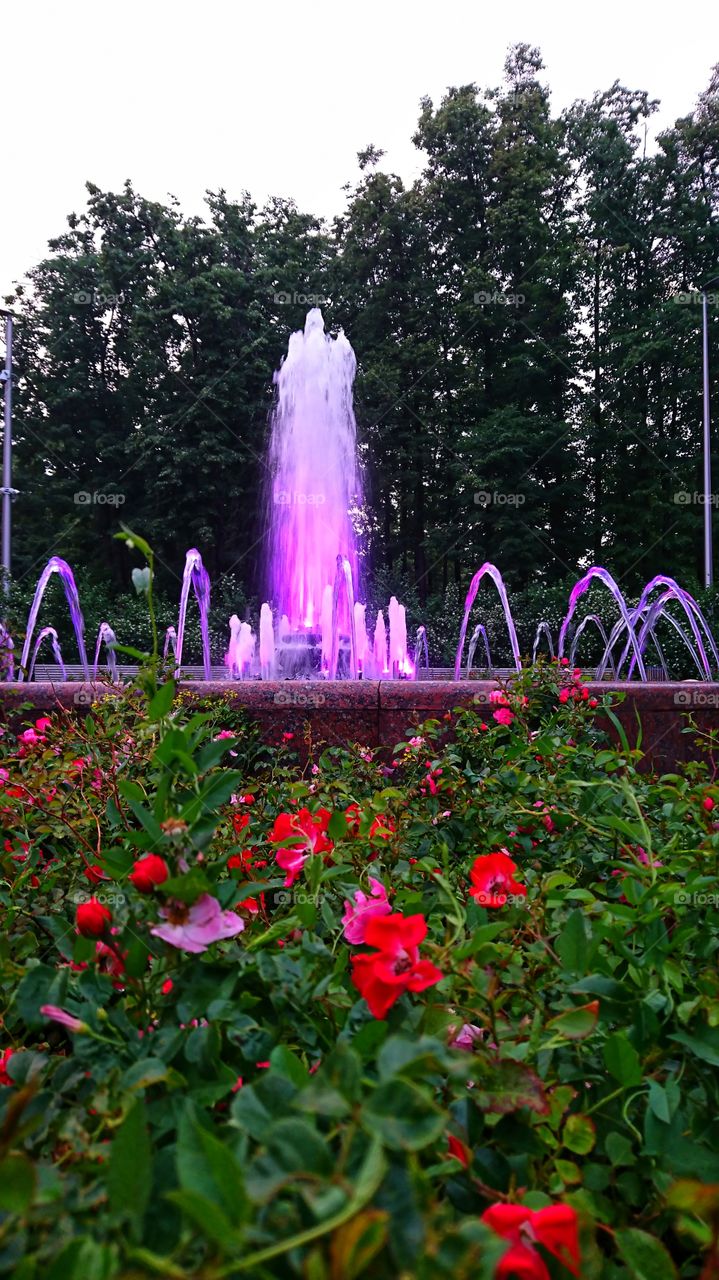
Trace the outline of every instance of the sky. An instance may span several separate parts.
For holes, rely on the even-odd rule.
[[[1,26],[0,98],[4,120],[0,185],[0,297],[45,253],[48,239],[62,233],[68,213],[83,211],[86,181],[117,191],[127,177],[144,196],[161,201],[174,194],[187,214],[202,213],[204,190],[224,187],[231,198],[248,189],[260,204],[270,195],[293,197],[303,211],[330,216],[344,207],[343,185],[358,178],[356,153],[370,142],[386,150],[384,165],[410,181],[421,169],[421,157],[411,143],[422,95],[438,100],[448,86],[475,82],[484,87],[500,84],[507,46],[522,40],[541,48],[555,111],[618,80],[662,100],[654,131],[689,113],[719,57],[719,4],[714,0],[682,0],[680,7],[662,0],[604,0],[592,7],[564,0],[366,0],[352,6],[321,0],[45,0],[6,1]]]

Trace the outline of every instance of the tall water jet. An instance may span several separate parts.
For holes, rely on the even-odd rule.
[[[229,622],[230,632],[230,638],[228,650],[225,656],[225,663],[228,668],[231,679],[239,679],[241,668],[239,654],[239,639],[241,623],[238,615],[234,614],[230,618]]]
[[[368,650],[368,640],[366,628],[366,606],[356,601],[354,606],[355,628],[355,634],[357,649],[357,671],[358,677],[366,673]]]
[[[521,671],[521,658],[515,626],[509,603],[507,591],[500,571],[491,562],[485,562],[472,578],[465,602],[465,606],[455,661],[454,679],[458,681],[461,677],[461,664],[469,619],[482,579],[488,575],[496,586],[503,609],[516,670]]]
[[[97,680],[98,667],[102,645],[105,645],[107,665],[111,680],[116,684],[118,680],[118,670],[115,649],[117,641],[115,633],[108,623],[101,622],[98,630],[93,665],[93,680]]]
[[[55,661],[60,671],[61,679],[66,681],[67,675],[56,630],[51,625],[40,629],[33,649],[28,672],[28,680],[32,680],[39,650],[44,640],[49,638]]]
[[[375,678],[380,680],[384,676],[389,674],[386,627],[382,610],[379,610],[377,617],[374,635],[373,652],[375,672]]]
[[[176,658],[177,647],[176,646],[177,637],[175,628],[172,626],[168,626],[165,633],[163,648],[163,661],[167,661],[168,653],[172,653],[173,657]]]
[[[275,654],[274,633],[271,608],[264,602],[261,607],[259,636],[260,644],[260,671],[262,680],[271,680],[274,675]]]
[[[335,581],[337,554],[349,562],[355,590],[358,582],[358,546],[350,512],[362,504],[361,483],[356,450],[356,426],[351,396],[357,361],[351,346],[341,330],[336,340],[325,333],[321,311],[315,307],[307,315],[304,329],[291,334],[287,356],[274,378],[279,396],[271,420],[269,455],[270,481],[267,498],[267,581],[269,598],[276,612],[286,614],[293,630],[317,628],[325,587]],[[344,615],[343,622],[349,629],[350,619]]]
[[[342,615],[342,603],[344,598],[344,613],[349,621],[349,674],[352,679],[357,679],[355,618],[352,573],[349,561],[338,554],[336,561],[336,574],[332,597],[332,639],[329,674],[329,678],[333,680],[337,678],[340,652],[340,619]]]
[[[539,646],[543,636],[547,643],[550,657],[553,661],[555,656],[554,642],[551,630],[548,623],[542,619],[538,624],[535,636],[532,653],[532,663],[536,664]]]
[[[183,653],[187,606],[191,588],[196,598],[199,610],[204,676],[206,680],[211,679],[211,670],[209,630],[210,584],[209,576],[204,566],[198,549],[193,548],[187,551],[181,589],[179,611],[175,650],[178,676],[180,673]]]
[[[76,639],[80,661],[85,679],[89,679],[89,669],[84,639],[84,619],[81,611],[77,587],[72,570],[65,560],[53,555],[43,570],[38,581],[28,617],[26,632],[20,663],[18,681],[22,681],[28,666],[33,634],[42,600],[52,575],[57,573],[61,581],[68,606]]]
[[[389,618],[389,660],[390,672],[394,680],[412,674],[412,666],[408,659],[407,648],[406,613],[404,606],[400,605],[395,596],[390,598],[388,610]]]
[[[471,636],[468,648],[468,655],[465,675],[469,679],[473,666],[477,647],[481,638],[483,641],[486,659],[486,669],[489,676],[493,676],[493,670],[488,635],[486,628],[483,624],[478,624]]]
[[[321,647],[321,673],[327,674],[330,668],[332,649],[333,585],[329,583],[324,588],[322,598],[320,617]]]

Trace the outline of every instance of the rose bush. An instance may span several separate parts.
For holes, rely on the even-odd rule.
[[[605,743],[596,723],[580,674],[551,664],[513,682],[496,701],[420,726],[388,756],[359,747],[315,749],[301,766],[288,747],[271,753],[221,700],[197,709],[165,682],[146,700],[133,691],[97,702],[83,719],[60,712],[2,731],[0,793],[3,930],[0,936],[0,1274],[49,1280],[125,1277],[399,1277],[708,1277],[719,1274],[719,1024],[718,923],[719,789],[710,760],[660,778],[639,771],[640,750]]]

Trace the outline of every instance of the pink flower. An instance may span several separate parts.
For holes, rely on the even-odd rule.
[[[53,1005],[43,1005],[40,1009],[40,1013],[71,1031],[78,1033],[84,1032],[88,1030],[87,1024],[61,1008]]]
[[[371,893],[368,897],[362,890],[357,890],[353,896],[353,901],[345,900],[345,910],[342,920],[346,940],[353,945],[362,945],[365,941],[365,929],[369,919],[391,913],[392,909],[388,901],[384,885],[377,879],[369,877]]]
[[[161,912],[166,922],[153,927],[150,932],[178,949],[193,953],[203,953],[210,944],[221,939],[235,936],[244,929],[244,922],[234,911],[221,909],[219,901],[205,893],[191,907],[179,902],[166,906]]]
[[[287,873],[284,883],[284,887],[290,887],[298,877],[301,871],[303,866],[309,855],[296,848],[280,848],[276,854],[276,860],[279,866]]]
[[[26,745],[35,745],[43,741],[42,735],[38,734],[35,729],[29,728],[18,735],[18,741]]]
[[[39,734],[44,734],[52,724],[52,720],[48,717],[39,717],[35,723],[35,728]]]
[[[508,699],[502,690],[492,690],[489,695],[489,702],[492,704],[497,704],[501,706],[508,706]]]
[[[236,734],[229,730],[223,730],[216,734],[213,740],[218,741],[228,739],[232,739],[236,737]]]
[[[420,736],[415,736],[410,738],[408,742],[409,747],[418,748],[423,746],[425,741],[424,737]]]
[[[514,717],[513,713],[506,707],[502,707],[493,713],[494,720],[499,724],[507,727],[512,724]]]
[[[465,1022],[457,1035],[450,1042],[450,1047],[472,1051],[475,1041],[481,1039],[485,1033],[484,1029],[474,1024],[466,1024]]]

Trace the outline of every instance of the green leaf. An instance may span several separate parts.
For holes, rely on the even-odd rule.
[[[203,1197],[219,1208],[229,1224],[237,1228],[246,1217],[247,1201],[241,1169],[230,1148],[202,1126],[192,1107],[188,1106],[182,1114],[178,1129],[176,1160],[179,1182],[183,1190]]]
[[[672,1280],[677,1274],[674,1264],[664,1245],[654,1236],[635,1228],[617,1229],[614,1239],[621,1258],[627,1265],[634,1280]]]
[[[151,1160],[151,1149],[144,1101],[138,1098],[132,1105],[112,1142],[107,1178],[110,1206],[116,1212],[127,1215],[133,1224],[137,1238],[141,1235],[142,1222],[150,1196],[152,1183]]]
[[[719,1066],[719,1028],[703,1028],[692,1034],[687,1032],[678,1032],[670,1036],[671,1039],[685,1046],[700,1059],[714,1066]]]
[[[34,1165],[25,1155],[11,1154],[0,1160],[0,1210],[9,1213],[22,1213],[29,1208],[34,1196],[36,1179]]]
[[[155,722],[165,717],[171,709],[175,693],[176,686],[174,680],[169,680],[165,684],[161,685],[157,692],[151,700],[147,710],[147,719],[151,722]]]
[[[593,1149],[596,1139],[596,1131],[594,1123],[589,1116],[578,1113],[572,1113],[567,1118],[563,1132],[563,1141],[565,1146],[575,1154],[586,1155]]]
[[[603,1055],[606,1066],[612,1076],[622,1085],[627,1088],[640,1084],[642,1080],[642,1070],[639,1056],[624,1032],[618,1031],[608,1037],[603,1047]]]
[[[146,798],[142,789],[137,783],[126,780],[122,780],[117,783],[119,793],[127,800],[132,811],[144,829],[151,837],[154,842],[161,843],[165,840],[164,834],[157,820],[151,812],[146,809],[143,802]]]
[[[474,1059],[479,1062],[478,1070],[472,1069],[475,1079],[474,1100],[481,1109],[496,1114],[506,1114],[526,1107],[538,1114],[548,1114],[549,1106],[542,1082],[536,1073],[522,1063],[510,1059],[494,1060]]]
[[[568,1039],[576,1040],[583,1039],[591,1035],[597,1025],[599,1010],[599,1001],[593,1001],[586,1005],[568,1009],[550,1020],[547,1024],[547,1029]]]
[[[204,1237],[214,1242],[226,1253],[233,1253],[238,1249],[240,1242],[239,1232],[234,1229],[226,1214],[214,1201],[194,1190],[184,1188],[180,1190],[173,1190],[166,1193],[166,1198],[179,1207]]]
[[[347,822],[344,812],[340,810],[335,810],[331,816],[328,825],[328,832],[329,838],[335,841],[343,838],[347,836],[348,829]]]
[[[121,1083],[124,1090],[137,1090],[144,1089],[154,1084],[165,1082],[173,1078],[177,1081],[182,1081],[182,1077],[159,1058],[149,1057],[138,1061],[125,1071]]]
[[[430,1095],[412,1082],[401,1079],[393,1079],[379,1086],[364,1106],[362,1113],[362,1122],[369,1134],[379,1134],[384,1145],[394,1149],[419,1150],[437,1139],[445,1131],[447,1122],[445,1112],[437,1106]]]
[[[278,1045],[272,1051],[270,1055],[271,1070],[287,1077],[299,1089],[305,1088],[310,1079],[309,1072],[301,1060],[284,1045]]]
[[[564,969],[572,973],[585,974],[588,966],[589,952],[588,945],[589,939],[583,913],[576,908],[569,915],[561,933],[554,943],[554,948],[563,964]]]

